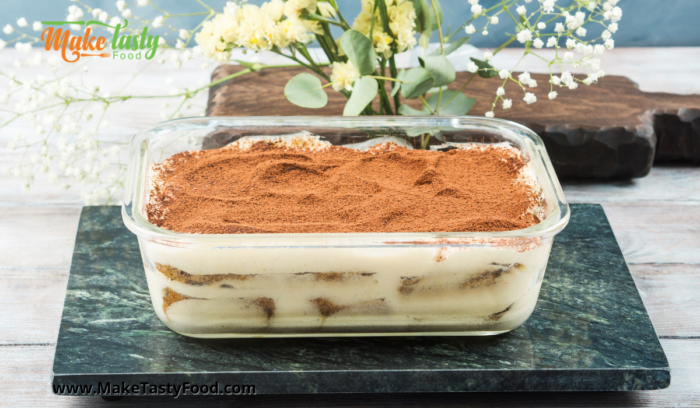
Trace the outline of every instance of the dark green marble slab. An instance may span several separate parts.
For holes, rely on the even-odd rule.
[[[172,383],[254,385],[257,394],[501,391],[583,391],[648,390],[668,387],[671,379],[668,363],[601,205],[573,204],[570,224],[555,240],[535,312],[524,325],[509,333],[493,337],[421,337],[203,340],[184,337],[166,329],[153,312],[136,237],[123,226],[119,207],[85,207],[82,211],[53,368],[53,385],[140,384],[163,384]]]

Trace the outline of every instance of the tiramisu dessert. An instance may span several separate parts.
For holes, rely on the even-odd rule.
[[[150,223],[172,232],[201,235],[238,234],[243,238],[273,233],[283,243],[299,238],[298,244],[268,246],[239,239],[232,245],[174,244],[157,240],[140,240],[155,311],[170,328],[185,335],[204,336],[319,334],[428,333],[494,334],[514,329],[528,318],[535,306],[552,242],[551,238],[492,237],[488,233],[519,230],[534,226],[546,218],[549,211],[530,159],[511,144],[448,143],[429,150],[410,149],[402,139],[382,138],[354,146],[334,146],[308,133],[274,137],[246,137],[220,149],[182,152],[149,167],[147,181],[149,189],[143,213]],[[473,232],[470,238],[450,238],[453,232]],[[354,245],[356,236],[372,240],[370,245]],[[324,245],[330,238],[339,244]]]

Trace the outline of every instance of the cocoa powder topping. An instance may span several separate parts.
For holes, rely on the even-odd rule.
[[[281,146],[267,141],[260,141],[245,149],[226,147],[214,150],[182,152],[155,167],[158,182],[154,184],[146,211],[150,223],[176,232],[210,234],[255,233],[427,232],[505,231],[527,228],[540,222],[531,210],[539,201],[532,187],[518,177],[526,162],[512,149],[494,146],[444,151],[410,150],[389,142],[363,151],[336,146],[314,149]]]

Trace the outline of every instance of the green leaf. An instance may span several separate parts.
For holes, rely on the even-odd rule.
[[[443,17],[443,12],[439,0],[431,0],[437,10],[438,14],[437,15],[437,19],[433,10],[433,6],[429,6],[430,21],[431,26],[435,29],[437,29],[438,25],[438,19],[440,24],[441,25],[444,20]]]
[[[402,104],[399,108],[398,112],[402,115],[407,116],[424,116],[432,114],[426,109],[422,110],[417,110],[405,104]]]
[[[298,106],[312,109],[319,108],[326,106],[328,99],[326,92],[322,88],[321,80],[315,76],[308,73],[301,73],[289,80],[284,89],[284,94],[290,102]]]
[[[458,115],[456,116],[464,115],[469,111],[475,102],[475,98],[470,98],[461,92],[456,90],[447,90],[442,93],[440,100],[441,105],[438,114],[441,115]],[[428,105],[436,112],[437,106],[438,94],[432,94],[427,100]]]
[[[440,90],[441,88],[444,92],[444,90],[447,90],[447,86],[443,86],[441,87],[434,87],[427,91],[426,94],[438,93]]]
[[[452,83],[455,79],[456,75],[455,69],[451,62],[445,57],[441,55],[437,56],[430,56],[422,58],[419,58],[421,65],[430,72],[434,79],[434,86],[438,87]]]
[[[361,75],[369,75],[375,72],[376,68],[377,59],[372,42],[360,32],[353,30],[348,30],[340,37],[339,41],[342,49]]]
[[[390,94],[391,97],[394,97],[399,91],[402,84],[401,82],[393,82],[394,86]],[[402,70],[398,72],[396,79],[399,81],[403,81],[405,78],[406,74],[406,70]]]
[[[426,0],[412,0],[413,5],[416,12],[416,31],[420,33],[427,31],[432,31],[430,27],[430,6]]]
[[[404,82],[401,87],[400,91],[402,96],[407,99],[416,98],[426,92],[433,87],[434,80],[429,71],[424,68],[419,67],[407,70],[405,77],[403,78]]]
[[[455,51],[456,50],[468,41],[469,41],[470,37],[468,36],[466,37],[462,37],[458,39],[451,43],[450,44],[449,46],[444,49],[444,55],[448,55]],[[441,52],[439,48],[428,55],[433,56],[441,55]]]
[[[362,77],[354,82],[352,93],[344,109],[343,116],[358,116],[365,108],[374,99],[378,92],[378,84],[375,78],[369,77]]]
[[[470,58],[479,68],[478,75],[483,78],[490,78],[498,75],[498,71],[486,61],[480,60],[474,58]],[[487,69],[484,71],[480,70],[482,69]]]

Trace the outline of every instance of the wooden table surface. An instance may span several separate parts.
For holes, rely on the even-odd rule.
[[[700,406],[700,167],[683,165],[655,166],[648,177],[629,181],[607,182],[564,182],[564,190],[570,202],[589,202],[603,205],[673,370],[670,388],[660,391],[592,393],[512,393],[272,396],[226,398],[181,398],[176,401],[183,406],[367,406],[527,406],[538,407],[561,406]],[[81,202],[76,191],[63,191],[40,180],[26,195],[21,192],[19,181],[0,177],[0,407],[147,405],[138,399],[126,398],[117,402],[106,402],[97,397],[59,397],[52,394],[50,387],[51,369]],[[604,56],[603,69],[610,74],[631,76],[643,90],[683,93],[700,93],[700,48],[635,48],[613,50]],[[109,137],[127,139],[138,129],[159,122],[160,103],[151,101],[130,102],[114,109]],[[199,67],[200,62],[190,62],[178,71],[167,65],[150,67],[130,85],[139,92],[167,93],[169,78],[176,84],[193,83],[209,74]],[[104,62],[89,71],[91,80],[116,87],[131,77],[136,67]],[[0,69],[13,72],[14,50],[2,50],[0,54]],[[5,146],[16,130],[30,131],[18,124],[0,132],[0,146]],[[517,59],[517,51],[505,50],[495,61],[496,67]],[[17,155],[4,149],[0,154],[0,164],[9,166],[17,162]],[[148,406],[173,406],[172,398],[147,398]],[[200,96],[194,109],[203,111],[205,100]]]

